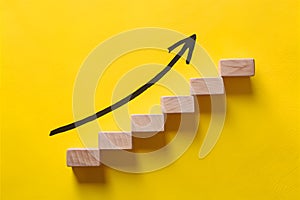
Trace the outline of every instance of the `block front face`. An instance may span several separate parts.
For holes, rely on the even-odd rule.
[[[67,166],[70,167],[85,167],[96,166],[100,166],[100,152],[98,149],[94,149],[76,148],[72,148],[67,150]]]
[[[102,149],[132,149],[132,136],[131,132],[100,132],[99,135],[99,148]]]
[[[228,76],[254,76],[255,72],[255,63],[253,58],[247,58],[243,59],[224,59],[220,60],[219,65],[219,69],[220,75],[225,77]]]
[[[220,77],[214,77],[210,78],[194,78],[190,79],[191,90],[191,94],[194,95],[209,95],[220,94],[224,94],[224,88],[223,79]]]
[[[194,97],[192,96],[163,96],[162,98],[161,96],[161,101],[162,111],[165,113],[190,113],[194,112]]]
[[[140,114],[142,115],[132,115],[131,118],[131,128],[133,132],[154,132],[163,131],[164,129],[164,116],[162,115],[158,115],[150,114],[146,115]]]

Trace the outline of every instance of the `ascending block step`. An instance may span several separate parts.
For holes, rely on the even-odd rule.
[[[248,58],[244,59],[224,59],[220,60],[219,65],[219,69],[220,75],[225,77],[228,76],[254,76],[255,72],[255,63],[253,58]]]
[[[165,113],[190,113],[194,112],[194,97],[192,96],[163,96],[162,98],[161,96],[161,101],[162,111]]]
[[[110,131],[112,132],[100,132],[99,135],[99,149],[132,149],[132,136],[131,132],[114,132]]]
[[[67,150],[67,166],[70,167],[83,167],[96,166],[100,166],[100,153],[99,149],[93,148],[94,149],[78,148],[71,148]]]
[[[155,132],[164,131],[164,116],[160,114],[133,114],[135,115],[131,115],[131,128],[132,132]]]
[[[213,77],[209,78],[191,78],[190,80],[191,90],[191,94],[194,95],[211,95],[220,94],[224,94],[224,88],[223,79],[220,77]]]

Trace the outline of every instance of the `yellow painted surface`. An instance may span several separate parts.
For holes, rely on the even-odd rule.
[[[263,1],[259,0],[247,1],[236,0],[162,1],[158,0],[146,1],[29,1],[3,0],[1,4],[1,56],[0,60],[1,92],[1,200],[20,199],[142,199],[263,199],[293,200],[300,198],[299,173],[300,133],[299,106],[300,28],[299,1],[293,0]],[[172,165],[159,171],[145,174],[129,174],[116,171],[106,167],[84,171],[73,171],[65,165],[65,153],[67,148],[82,146],[76,130],[53,137],[48,136],[50,130],[73,120],[72,107],[72,97],[73,85],[81,64],[94,47],[109,37],[120,32],[136,28],[149,26],[173,29],[188,35],[196,33],[198,37],[196,41],[206,49],[216,64],[220,58],[237,57],[253,57],[256,61],[256,75],[248,83],[238,79],[228,81],[226,85],[227,95],[227,113],[225,125],[221,137],[213,151],[203,160],[198,159],[198,153],[209,122],[209,113],[202,113],[200,126],[196,140],[180,159]],[[158,52],[147,53],[138,52],[136,63],[148,63],[153,58],[165,65],[169,60],[171,55],[165,54],[158,58]],[[102,119],[103,126],[108,128],[115,126],[109,115]],[[132,102],[129,106],[137,112],[147,109]],[[107,92],[111,93],[111,86],[103,86]],[[127,63],[134,62],[129,60],[134,56],[128,55]],[[189,73],[187,68],[183,68],[181,73]],[[182,60],[176,68],[184,65]],[[119,78],[117,72],[112,79]],[[106,106],[95,104],[96,108]],[[81,174],[79,180],[74,174]],[[158,94],[163,94],[157,87]]]

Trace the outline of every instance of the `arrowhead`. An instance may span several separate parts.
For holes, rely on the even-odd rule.
[[[182,56],[187,49],[188,49],[188,55],[186,61],[187,64],[189,64],[191,59],[195,44],[196,38],[196,34],[194,34],[189,37],[179,41],[168,48],[169,52],[173,51],[174,49],[183,44],[183,46],[182,48],[177,55]]]

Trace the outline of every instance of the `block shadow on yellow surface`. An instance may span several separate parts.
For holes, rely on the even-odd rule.
[[[100,183],[105,184],[106,182],[105,170],[105,166],[101,165],[102,166],[94,167],[72,167],[72,170],[75,176],[78,183]]]
[[[158,132],[156,133],[151,133],[151,136],[150,133],[148,138],[147,135],[149,133],[134,133],[132,140],[132,150],[129,151],[136,152],[149,152],[157,150],[165,146],[166,145],[165,132]]]
[[[248,95],[253,93],[251,81],[251,78],[249,77],[223,77],[224,84],[226,95]]]

